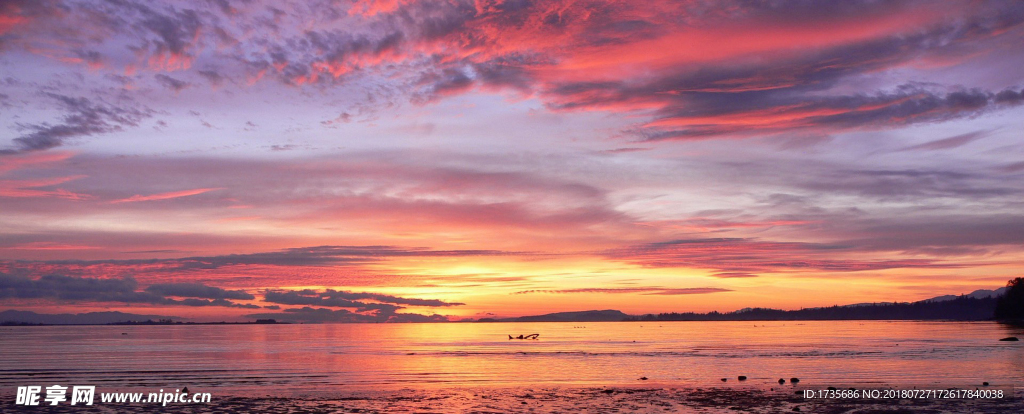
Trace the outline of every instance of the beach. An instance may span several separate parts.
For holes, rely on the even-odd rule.
[[[1024,383],[1020,342],[998,341],[1002,337],[1021,334],[1019,328],[990,323],[889,321],[747,322],[588,323],[584,329],[565,323],[383,324],[305,325],[9,327],[0,336],[0,406],[3,412],[206,413],[240,413],[403,412],[408,413],[491,412],[737,412],[892,413],[896,412],[963,413],[1024,412],[1019,386]],[[978,400],[955,398],[890,399],[886,398],[810,399],[803,392],[829,390],[919,389],[1002,390],[1009,398]],[[27,386],[96,386],[93,406],[46,405],[41,392],[39,406],[15,406],[15,389]],[[209,404],[101,402],[101,394],[174,392],[187,386],[190,393],[210,393]],[[539,340],[507,340],[509,332],[540,332]]]
[[[54,406],[19,407],[4,403],[5,411],[14,407],[12,412],[101,413],[268,413],[272,414],[325,413],[502,413],[525,412],[549,413],[588,412],[613,413],[725,413],[729,412],[770,413],[808,412],[813,413],[1001,413],[1024,411],[1024,401],[1019,394],[1011,398],[983,400],[955,399],[874,400],[868,399],[807,399],[789,387],[766,389],[731,387],[684,388],[636,387],[462,388],[431,391],[405,390],[349,393],[327,396],[279,398],[273,397],[217,397],[208,404],[170,404],[166,407],[150,404],[96,404],[91,407]]]

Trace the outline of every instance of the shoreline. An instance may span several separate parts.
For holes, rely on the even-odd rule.
[[[460,412],[491,413],[526,412],[686,412],[712,413],[743,411],[753,413],[825,412],[830,413],[907,412],[954,413],[964,412],[985,413],[1024,412],[1024,400],[1019,392],[1012,396],[994,399],[877,399],[859,398],[837,399],[808,399],[793,389],[766,390],[755,387],[666,387],[650,384],[618,387],[525,387],[483,388],[475,387],[429,390],[416,390],[333,392],[329,395],[289,397],[259,397],[217,396],[208,404],[170,404],[165,407],[152,404],[105,404],[98,402],[92,407],[46,406],[47,412],[112,412],[145,413],[154,411],[176,413],[244,413],[253,412],[277,414],[293,413]],[[14,407],[14,412],[33,412],[43,407],[14,406],[12,401],[4,401],[5,408]]]

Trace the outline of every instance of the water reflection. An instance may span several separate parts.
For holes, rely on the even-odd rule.
[[[272,385],[276,395],[308,393],[312,391],[471,385],[602,385],[632,383],[642,376],[664,383],[703,384],[746,374],[750,385],[770,384],[778,378],[801,377],[807,383],[875,383],[953,386],[987,382],[1005,385],[1024,386],[1024,352],[1020,342],[998,342],[1004,336],[1023,336],[1021,328],[989,323],[854,321],[805,322],[508,323],[276,325],[1,327],[0,387],[8,388],[29,383],[91,383],[119,389],[189,386],[241,394],[265,392]],[[541,333],[538,341],[507,340],[509,334]]]

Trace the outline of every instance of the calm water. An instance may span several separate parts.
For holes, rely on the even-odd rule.
[[[504,323],[184,326],[104,326],[0,327],[0,388],[6,393],[18,385],[93,384],[103,389],[154,389],[187,386],[220,394],[283,396],[336,391],[443,386],[523,386],[637,384],[641,375],[661,383],[688,385],[720,385],[719,378],[747,375],[751,386],[771,384],[779,378],[801,377],[803,386],[853,384],[963,386],[987,381],[995,385],[1024,387],[1024,342],[998,342],[999,337],[1024,336],[1024,330],[991,323],[830,321],[819,322]],[[507,334],[541,334],[538,341],[507,340]]]

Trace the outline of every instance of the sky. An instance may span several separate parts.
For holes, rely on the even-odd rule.
[[[752,306],[790,309],[876,301],[911,301],[1002,286],[1024,268],[1024,3],[1016,1],[502,1],[268,1],[6,0],[0,11],[0,308],[52,313],[111,311],[175,316],[200,321],[264,318],[311,322],[435,321],[601,309],[632,313],[731,311]]]

